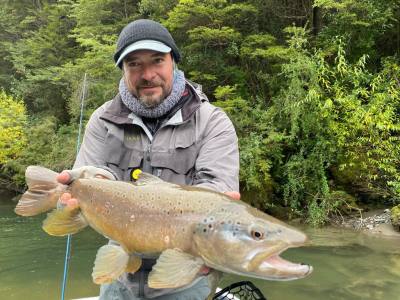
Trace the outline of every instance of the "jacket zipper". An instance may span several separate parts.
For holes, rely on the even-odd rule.
[[[149,143],[146,148],[144,156],[143,167],[143,171],[148,173],[152,174],[151,159],[151,150],[152,142],[149,142]]]

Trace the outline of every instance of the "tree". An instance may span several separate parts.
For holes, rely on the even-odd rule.
[[[6,164],[9,160],[14,159],[20,155],[26,145],[27,139],[25,133],[25,129],[27,121],[26,108],[22,101],[16,100],[9,96],[2,90],[0,93],[0,165]]]
[[[398,0],[388,0],[386,1],[374,0],[314,0],[314,7],[320,8],[323,21],[323,27],[318,37],[318,44],[327,50],[334,52],[338,50],[331,47],[335,45],[334,39],[339,36],[343,39],[346,45],[346,52],[349,59],[353,62],[363,55],[367,54],[374,66],[382,55],[393,55],[397,52],[396,42],[400,33],[397,32],[399,17],[397,12],[400,4]]]
[[[22,33],[21,38],[10,46],[10,59],[13,65],[15,71],[12,92],[16,95],[24,100],[29,111],[33,113],[49,114],[54,115],[62,122],[68,121],[68,115],[65,109],[65,95],[67,92],[67,87],[64,82],[58,80],[58,75],[57,68],[73,58],[76,54],[76,44],[74,40],[70,38],[70,31],[74,25],[74,21],[67,17],[74,1],[63,0],[56,3],[43,3],[38,9],[31,11],[20,24]]]

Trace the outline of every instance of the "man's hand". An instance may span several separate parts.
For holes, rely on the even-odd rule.
[[[65,170],[60,173],[57,177],[57,181],[63,184],[70,184],[74,180],[81,178],[99,178],[104,179],[115,180],[115,179],[112,173],[104,169],[91,166],[85,166],[76,169],[70,170]],[[71,210],[78,207],[78,200],[72,197],[70,193],[63,193],[60,197],[59,201],[61,205],[63,205],[67,208]]]
[[[96,167],[90,166],[85,166],[71,170],[65,170],[60,173],[57,178],[59,182],[64,184],[68,184],[75,180],[79,178],[100,178],[112,180],[115,180],[114,175],[110,172],[104,169]]]
[[[224,192],[225,194],[229,196],[233,199],[236,200],[240,200],[241,196],[242,195],[238,192],[234,191],[227,191],[229,192]]]

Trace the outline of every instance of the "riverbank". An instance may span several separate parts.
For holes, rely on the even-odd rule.
[[[382,209],[375,209],[368,211],[364,212],[360,211],[349,215],[338,215],[330,217],[330,225],[337,227],[348,228],[357,231],[361,231],[372,234],[382,235],[390,237],[399,238],[400,240],[400,232],[395,230],[391,223],[390,215],[391,215],[389,207]]]

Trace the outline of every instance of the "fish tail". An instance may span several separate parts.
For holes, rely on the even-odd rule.
[[[62,186],[57,182],[56,177],[58,173],[43,167],[37,166],[29,166],[26,170],[25,174],[26,182],[28,186],[28,190],[21,197],[15,209],[16,214],[23,216],[33,216],[50,210],[51,209],[56,207],[58,199],[62,191],[58,187]]]

